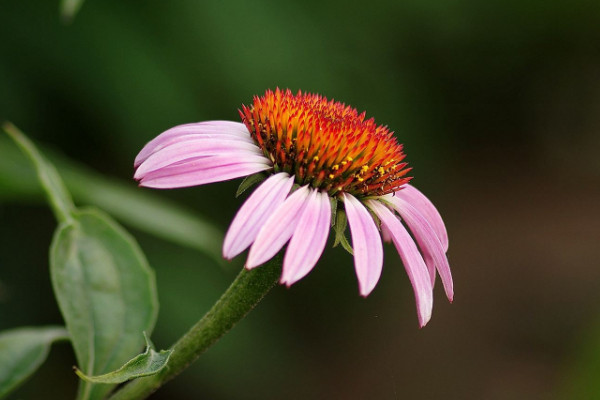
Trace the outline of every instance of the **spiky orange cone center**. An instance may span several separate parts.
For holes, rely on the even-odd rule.
[[[354,108],[319,95],[299,92],[295,96],[289,90],[283,91],[278,89],[274,92],[269,90],[261,97],[255,96],[251,106],[243,105],[240,113],[245,124],[255,141],[274,165],[275,171],[284,171],[294,175],[298,184],[308,184],[333,195],[344,192],[360,197],[379,196],[396,191],[410,180],[406,175],[410,168],[406,168],[402,147],[386,126],[377,126],[373,118],[365,120],[365,112],[359,114]]]

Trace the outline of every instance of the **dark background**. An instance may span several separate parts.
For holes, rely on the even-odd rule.
[[[70,25],[60,21],[57,1],[7,0],[0,2],[0,120],[10,120],[38,142],[101,173],[132,185],[132,160],[146,142],[169,127],[186,122],[218,119],[239,120],[237,109],[268,88],[280,87],[319,93],[352,105],[395,131],[413,169],[414,183],[432,199],[445,219],[450,237],[449,257],[455,280],[456,302],[449,306],[437,284],[433,319],[419,331],[411,288],[395,250],[388,246],[382,279],[368,299],[359,298],[351,257],[340,248],[329,248],[313,272],[289,290],[278,286],[255,311],[185,373],[153,396],[157,399],[600,399],[600,81],[600,3],[596,0],[569,1],[461,0],[355,1],[144,1],[88,0]],[[62,324],[49,284],[47,249],[56,225],[48,206],[21,196],[7,184],[0,199],[0,330],[25,325]],[[159,349],[167,347],[211,306],[242,266],[243,255],[223,268],[205,254],[131,228],[157,273],[161,311],[153,339]],[[150,195],[180,202],[224,231],[243,200],[234,197],[238,181],[193,188],[161,192],[144,189]],[[56,344],[41,371],[10,398],[19,399],[60,399],[73,397],[77,380],[70,367],[76,362],[67,344]]]

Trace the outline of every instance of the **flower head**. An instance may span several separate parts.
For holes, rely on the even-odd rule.
[[[401,145],[386,127],[376,125],[373,118],[365,120],[365,112],[360,114],[354,109],[339,102],[329,101],[320,95],[299,93],[294,96],[290,91],[269,91],[262,97],[255,97],[252,106],[243,106],[241,116],[252,137],[266,156],[273,163],[275,171],[283,171],[294,175],[296,183],[300,185],[306,184],[332,195],[343,192],[358,196],[381,195],[393,192],[409,181],[405,176],[407,172]]]
[[[226,121],[210,121],[177,126],[161,134],[145,146],[135,160],[135,177],[142,186],[157,188],[174,188],[198,185],[257,174],[269,175],[247,199],[234,218],[224,240],[223,256],[231,259],[250,247],[245,267],[252,270],[270,259],[286,245],[281,282],[289,286],[308,274],[320,258],[326,244],[332,222],[336,230],[336,244],[339,240],[349,248],[344,235],[346,221],[350,228],[355,267],[361,296],[368,296],[380,278],[383,262],[382,240],[393,242],[402,260],[414,290],[420,326],[424,326],[430,318],[433,304],[433,285],[438,272],[450,302],[453,297],[453,284],[447,258],[448,237],[441,217],[431,202],[409,182],[402,146],[387,127],[378,125],[353,108],[318,95],[277,89],[255,97],[252,104],[241,108],[242,123]],[[411,237],[404,224],[412,231]]]

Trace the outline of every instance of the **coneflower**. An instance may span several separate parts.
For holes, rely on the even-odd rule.
[[[387,127],[378,125],[353,108],[318,95],[277,89],[255,97],[252,104],[239,110],[243,122],[210,121],[177,126],[162,133],[144,147],[135,160],[135,177],[142,186],[157,188],[175,188],[199,185],[258,174],[267,176],[241,207],[227,232],[223,246],[223,257],[231,259],[250,247],[246,264],[247,269],[258,267],[276,254],[287,244],[280,282],[289,286],[307,275],[316,264],[324,249],[332,226],[336,227],[336,243],[341,241],[353,254],[360,294],[365,297],[373,290],[380,277],[383,263],[382,239],[393,242],[402,260],[414,290],[420,327],[430,320],[433,303],[433,286],[437,272],[440,276],[448,299],[453,299],[453,282],[447,258],[448,238],[442,218],[429,200],[410,184],[402,146]],[[351,249],[344,236],[346,221],[350,228]],[[412,232],[411,238],[402,221]]]

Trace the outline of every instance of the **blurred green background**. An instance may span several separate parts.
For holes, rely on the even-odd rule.
[[[176,124],[213,119],[239,120],[237,109],[268,88],[302,89],[350,104],[394,130],[405,147],[416,185],[430,197],[444,216],[450,236],[449,256],[456,284],[455,304],[448,305],[438,284],[433,317],[428,326],[419,331],[411,288],[395,250],[388,246],[382,280],[368,299],[359,298],[351,257],[340,248],[328,248],[313,273],[290,289],[278,286],[253,313],[181,376],[151,397],[162,399],[600,399],[600,9],[599,1],[432,0],[384,1],[149,1],[87,0],[71,24],[61,23],[57,1],[1,0],[0,6],[0,120],[11,120],[58,159],[65,175],[72,174],[78,203],[91,204],[110,194],[113,208],[123,207],[118,217],[138,239],[157,274],[161,311],[153,339],[158,348],[166,348],[210,307],[242,267],[244,256],[224,264],[195,244],[156,236],[126,210],[136,210],[138,191],[144,200],[179,207],[185,221],[190,214],[224,232],[243,200],[233,197],[239,181],[171,191],[139,190],[131,178],[133,158],[148,140]],[[48,278],[48,247],[56,224],[15,147],[2,137],[0,141],[0,328],[61,323]],[[74,358],[68,344],[56,344],[41,371],[13,395],[13,399],[65,399],[75,395]],[[146,211],[142,219],[169,224],[162,216]]]

